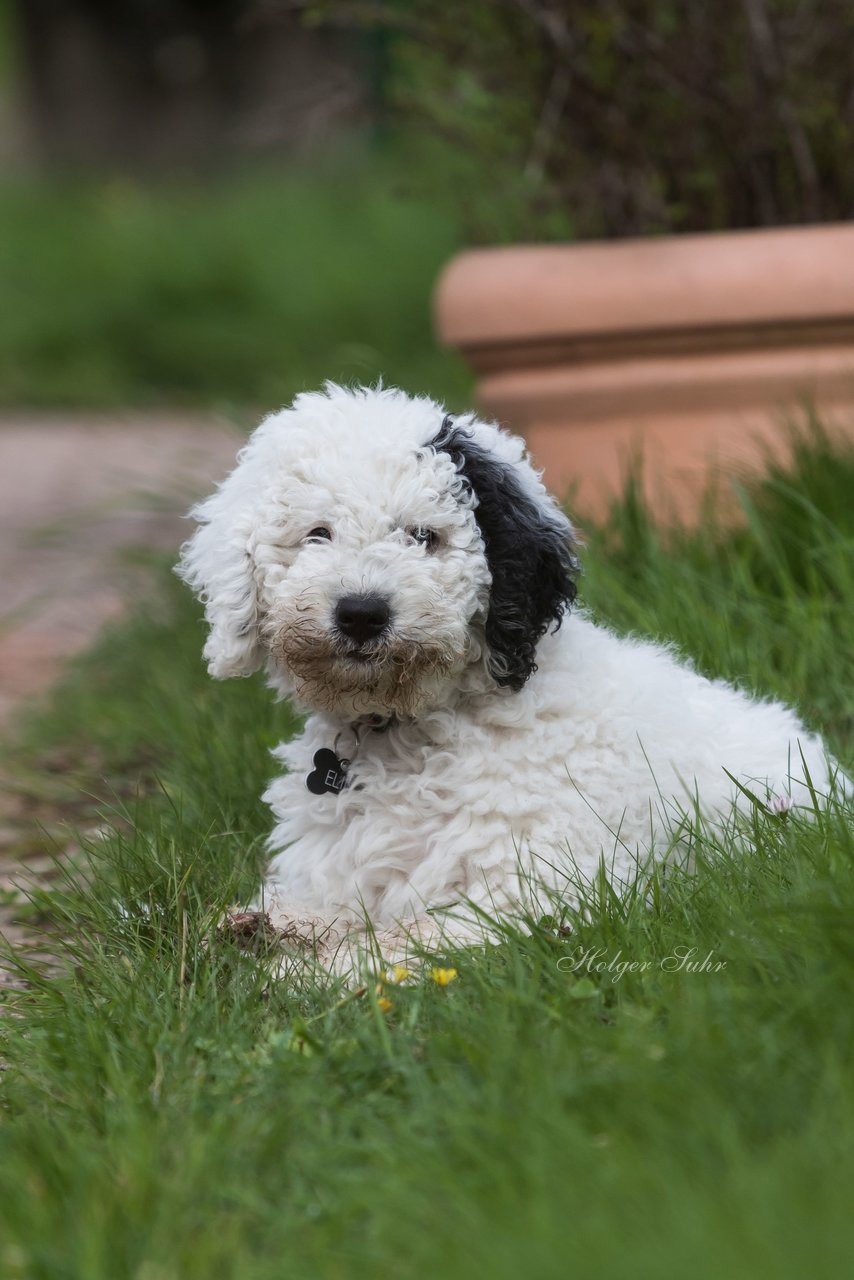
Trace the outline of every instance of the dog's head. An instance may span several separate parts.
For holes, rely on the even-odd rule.
[[[436,403],[389,389],[344,389],[328,383],[324,392],[298,396],[292,407],[266,419],[251,437],[227,481],[192,512],[200,527],[184,546],[178,571],[204,601],[210,633],[204,650],[212,676],[247,675],[266,664],[272,685],[307,706],[354,717],[365,714],[410,715],[442,702],[449,689],[465,681],[519,690],[535,669],[536,644],[574,599],[577,564],[572,527],[527,461],[522,441],[468,414],[452,420]]]

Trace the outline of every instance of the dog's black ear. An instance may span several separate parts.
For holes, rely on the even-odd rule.
[[[520,465],[504,461],[476,442],[471,432],[456,426],[449,415],[431,444],[434,450],[448,454],[476,501],[474,512],[483,540],[492,582],[485,630],[489,671],[498,684],[518,691],[536,669],[535,656],[537,643],[553,623],[556,630],[566,609],[574,601],[579,564],[570,523],[548,496],[529,493],[517,474]]]

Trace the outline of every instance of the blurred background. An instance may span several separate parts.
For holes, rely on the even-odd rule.
[[[721,6],[657,0],[97,0],[0,0],[0,400],[6,407],[99,408],[163,405],[237,411],[275,405],[323,378],[386,378],[460,402],[470,393],[462,362],[433,344],[429,297],[442,263],[462,245],[620,236],[838,220],[854,215],[854,9],[847,0],[735,0]]]

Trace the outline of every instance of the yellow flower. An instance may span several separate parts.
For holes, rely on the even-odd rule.
[[[387,981],[397,984],[404,983],[413,976],[411,971],[404,966],[396,963],[386,975]]]
[[[441,987],[446,987],[457,978],[457,970],[453,968],[434,967],[430,972],[430,976],[435,983]]]
[[[379,1008],[383,1013],[387,1013],[393,1008],[393,1001],[384,996],[379,996],[377,1002]]]

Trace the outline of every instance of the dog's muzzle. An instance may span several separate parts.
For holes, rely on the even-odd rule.
[[[378,639],[388,628],[391,621],[391,611],[388,601],[378,594],[354,595],[343,596],[338,602],[334,611],[334,622],[339,632],[356,646],[366,645]]]

